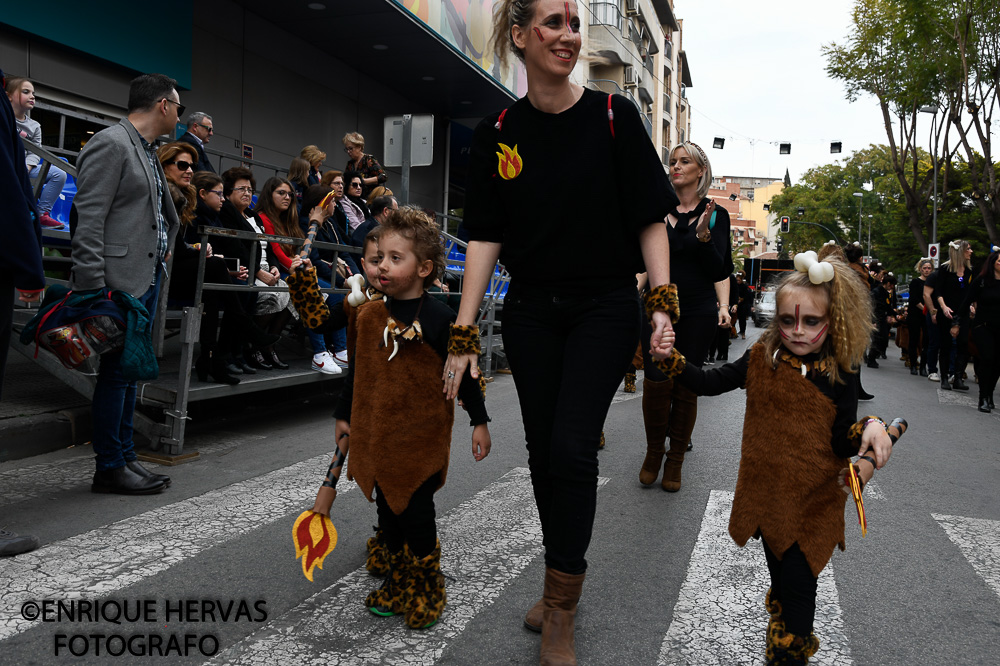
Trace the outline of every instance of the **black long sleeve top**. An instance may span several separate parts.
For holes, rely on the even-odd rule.
[[[399,345],[410,344],[429,344],[442,359],[446,360],[448,355],[447,348],[451,324],[455,321],[456,313],[436,299],[425,294],[420,298],[408,300],[386,299],[386,305],[396,322],[402,327],[408,326],[413,320],[419,310],[419,319],[423,335],[423,342],[407,341],[399,341]],[[489,421],[484,399],[478,381],[471,376],[471,371],[467,369],[459,388],[459,397],[470,417],[470,425],[475,426]],[[354,390],[354,358],[351,357],[348,370],[334,413],[335,418],[350,421]],[[356,344],[372,343],[374,341],[363,341],[359,339]],[[378,390],[378,387],[372,386],[363,390]],[[391,352],[387,348],[386,355]],[[441,399],[445,399],[442,392]]]
[[[696,229],[698,220],[710,200],[705,197],[693,211],[679,213],[675,207],[669,212],[678,219],[676,225],[666,224],[670,243],[670,267],[671,281],[677,285],[681,316],[711,314],[716,312],[716,302],[715,283],[726,278],[734,271],[730,247],[731,238],[729,212],[720,206],[716,206],[716,221],[710,230],[711,240],[705,243],[696,239]]]
[[[920,307],[923,303],[923,291],[926,284],[925,280],[915,276],[909,283],[909,293],[907,309],[907,313],[909,317],[918,316],[923,316]]]
[[[995,331],[1000,331],[1000,280],[980,276],[973,279],[965,299],[957,311],[962,318],[968,318],[971,304],[976,303],[975,326],[984,325]]]
[[[849,440],[848,431],[857,421],[857,406],[858,400],[857,383],[854,378],[853,374],[841,372],[842,383],[832,383],[826,372],[810,371],[807,377],[821,393],[832,401],[836,408],[836,415],[832,431],[831,448],[834,454],[839,457],[849,457],[858,454],[858,444]],[[739,359],[713,368],[700,368],[688,363],[678,379],[684,385],[698,395],[710,396],[717,395],[745,387],[747,372],[751,349],[749,347]],[[812,354],[801,358],[802,363],[810,363],[819,359],[819,354]]]

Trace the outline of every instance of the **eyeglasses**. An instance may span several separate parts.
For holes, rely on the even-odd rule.
[[[354,182],[352,183],[351,183],[350,187],[355,188],[359,188],[359,190],[362,186],[360,183]]]
[[[177,160],[175,161],[168,161],[163,165],[166,166],[174,165],[181,171],[193,170],[194,164],[186,161]]]
[[[213,194],[220,198],[220,199],[224,198],[224,194],[223,190],[209,190],[209,193]]]
[[[202,128],[208,132],[209,134],[213,134],[215,129],[211,126],[206,125],[199,123],[195,123],[195,125]]]
[[[179,117],[183,115],[185,111],[186,107],[178,102],[172,100],[168,98],[164,98],[160,101],[166,101],[177,106],[177,112]]]
[[[237,192],[253,195],[255,190],[249,186],[241,186],[239,187],[234,187],[233,190]]]
[[[285,190],[278,190],[274,192],[278,196],[282,198],[289,197],[289,199],[292,195],[293,194],[289,191]]]

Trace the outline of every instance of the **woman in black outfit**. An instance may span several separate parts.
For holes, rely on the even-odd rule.
[[[739,332],[741,339],[745,339],[746,322],[750,315],[753,298],[752,293],[746,283],[746,276],[744,271],[740,271],[736,273],[737,287],[737,298],[738,300],[735,312],[739,325]]]
[[[970,390],[962,379],[968,359],[967,345],[969,333],[968,317],[962,317],[960,313],[961,306],[965,299],[971,277],[971,262],[972,250],[970,244],[963,240],[955,240],[948,244],[949,260],[943,263],[927,280],[925,288],[932,290],[932,301],[937,307],[932,316],[939,330],[940,344],[939,354],[940,386],[942,390]],[[949,385],[948,376],[951,351],[953,344],[956,348],[953,380]]]
[[[512,276],[504,307],[503,341],[520,402],[534,493],[544,537],[546,570],[543,599],[528,612],[524,625],[542,633],[541,663],[576,664],[573,642],[574,618],[587,567],[586,556],[596,512],[599,438],[611,401],[638,344],[640,307],[634,275],[647,269],[655,298],[669,291],[669,246],[663,219],[677,201],[634,105],[626,99],[583,88],[568,79],[581,52],[580,18],[576,4],[553,0],[503,0],[495,5],[493,46],[502,68],[510,49],[526,64],[528,94],[504,111],[488,116],[476,129],[472,140],[464,225],[470,236],[462,297],[452,340],[472,334],[488,281],[499,257]],[[476,377],[478,353],[453,348],[445,367],[445,393],[453,400],[468,365]],[[665,309],[650,307],[654,323],[653,354],[663,359],[670,349],[670,321]]]
[[[978,408],[980,412],[988,413],[995,408],[993,396],[1000,374],[1000,247],[993,246],[993,250],[987,259],[980,274],[974,278],[959,312],[960,318],[965,318],[974,304],[975,315],[970,334],[978,349],[979,363],[979,401]]]
[[[908,355],[910,363],[910,375],[928,376],[928,346],[929,340],[923,303],[923,291],[927,278],[933,270],[933,261],[928,258],[921,258],[914,267],[915,275],[909,285],[909,294],[907,312],[907,323],[909,334],[909,342]],[[919,365],[917,360],[919,356]]]
[[[729,276],[733,268],[730,246],[730,220],[728,212],[705,197],[712,182],[711,166],[705,153],[696,143],[684,142],[671,149],[668,165],[670,176],[679,201],[667,215],[667,228],[671,252],[671,272],[678,290],[681,316],[675,327],[677,349],[694,365],[701,367],[717,327],[729,325]],[[640,483],[647,486],[655,483],[665,454],[661,488],[669,492],[677,492],[681,486],[681,469],[697,416],[697,396],[691,390],[666,378],[649,359],[648,351],[644,347],[643,416],[647,443],[646,454],[639,475]],[[670,446],[666,451],[666,440],[669,436]]]

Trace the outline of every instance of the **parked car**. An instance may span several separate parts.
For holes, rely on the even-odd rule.
[[[754,305],[752,311],[752,317],[754,324],[758,327],[763,327],[775,316],[776,310],[776,291],[766,291],[761,294],[760,298]]]

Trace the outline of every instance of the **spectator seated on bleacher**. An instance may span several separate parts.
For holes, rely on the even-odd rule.
[[[244,373],[243,368],[228,363],[233,351],[240,349],[240,341],[245,337],[258,347],[264,347],[276,341],[277,337],[266,333],[254,324],[245,312],[236,292],[204,289],[202,294],[203,312],[199,335],[200,353],[195,369],[201,381],[207,381],[209,374],[218,383],[237,384],[240,380],[234,375]],[[161,147],[158,152],[182,226],[176,235],[170,283],[169,298],[176,301],[190,301],[194,299],[197,284],[200,241],[194,221],[197,203],[201,198],[194,186],[185,184],[178,163],[184,166],[188,157],[197,159],[190,144],[175,142]],[[234,284],[224,258],[214,255],[210,244],[206,249],[204,283]],[[209,172],[200,172],[198,183],[209,186],[201,190],[207,205],[208,200],[222,197],[208,191],[222,192],[221,178]],[[218,317],[220,309],[224,311],[222,330],[218,332]]]
[[[271,177],[266,181],[260,194],[254,214],[263,226],[266,234],[305,239],[305,234],[299,224],[296,206],[292,205],[294,198],[294,186],[285,178]],[[340,374],[341,369],[327,349],[324,335],[306,329],[306,335],[310,341],[313,353],[312,369],[325,374]],[[268,245],[268,260],[271,265],[277,266],[282,277],[286,277],[291,269],[291,259],[299,253],[300,247],[295,245],[271,242]],[[318,281],[321,288],[330,288],[330,282],[320,277]],[[309,259],[319,261],[318,256],[311,255]],[[321,267],[317,265],[317,273],[322,275]]]
[[[310,186],[309,177],[310,163],[300,157],[296,157],[292,159],[289,169],[288,178],[295,190],[296,202],[297,210],[300,220],[307,216],[302,209],[302,201],[305,190]]]
[[[224,201],[219,216],[223,227],[237,231],[261,234],[265,233],[263,225],[249,214],[249,208],[256,185],[252,172],[246,167],[234,167],[223,173]],[[232,247],[226,246],[225,255],[239,257],[241,263],[254,273],[254,287],[286,287],[277,268],[268,264],[266,241],[234,239]],[[285,292],[251,292],[246,303],[258,326],[269,333],[277,335],[281,333],[292,317],[289,294]],[[244,359],[254,368],[268,370],[273,368],[288,369],[288,365],[282,362],[272,346],[244,355]]]
[[[378,189],[389,194],[379,194],[372,198],[369,203],[369,208],[370,216],[360,225],[355,229],[351,237],[350,244],[354,246],[361,247],[364,240],[370,230],[376,226],[380,225],[388,216],[392,210],[398,210],[398,204],[391,192],[381,186],[372,192],[375,193]]]
[[[28,114],[35,105],[35,98],[33,85],[29,80],[21,77],[8,78],[5,89],[14,112],[18,132],[22,139],[40,145],[42,141],[41,127],[38,122],[30,118]],[[63,224],[49,215],[66,182],[67,177],[66,172],[51,164],[38,202],[39,223],[45,228],[62,228]],[[29,178],[33,179],[37,178],[42,169],[41,158],[29,151],[25,151],[26,165],[29,171]]]

